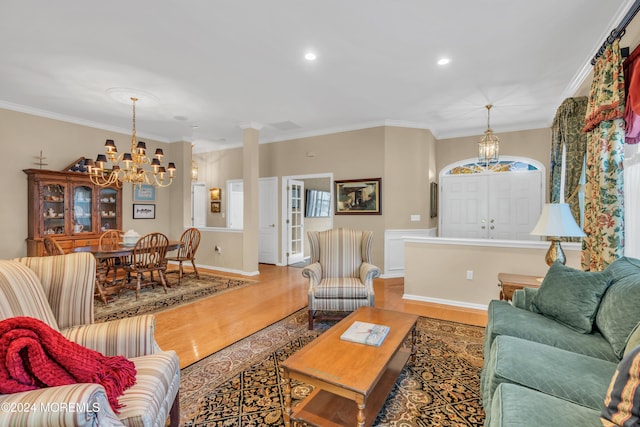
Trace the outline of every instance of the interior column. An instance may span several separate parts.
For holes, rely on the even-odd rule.
[[[261,126],[255,123],[251,123],[243,126],[243,189],[244,193],[243,226],[243,271],[258,273],[259,227],[259,132]]]

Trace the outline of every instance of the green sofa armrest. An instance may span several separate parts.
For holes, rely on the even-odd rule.
[[[524,288],[515,290],[513,294],[512,300],[514,306],[519,308],[531,311],[531,302],[538,292],[538,288],[532,288],[526,287]]]

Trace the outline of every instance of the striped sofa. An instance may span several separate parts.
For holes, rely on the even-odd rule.
[[[27,316],[40,319],[72,341],[107,355],[122,355],[134,362],[137,373],[135,385],[125,391],[118,401],[124,406],[117,415],[111,409],[104,389],[101,385],[82,383],[11,394],[0,395],[0,408],[11,408],[16,410],[0,411],[0,426],[164,426],[170,416],[172,427],[179,424],[179,410],[178,395],[180,376],[179,359],[174,351],[162,351],[154,340],[155,321],[151,314],[103,323],[93,323],[94,284],[96,271],[95,257],[88,253],[75,253],[60,256],[20,258],[13,260],[0,260],[0,319],[18,316]]]
[[[313,329],[314,319],[317,311],[353,311],[362,306],[374,306],[374,298],[373,279],[380,275],[380,269],[372,264],[370,255],[373,238],[373,231],[359,231],[340,228],[317,232],[311,231],[307,233],[310,244],[310,264],[302,270],[303,276],[309,279],[308,303],[309,317],[309,329]]]

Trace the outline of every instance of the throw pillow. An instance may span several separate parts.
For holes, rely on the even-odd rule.
[[[581,333],[590,333],[593,328],[593,323],[602,297],[610,283],[611,277],[608,272],[587,272],[568,267],[560,263],[554,263],[548,271],[537,293],[532,302],[532,306],[545,316],[553,319]]]
[[[601,412],[601,421],[604,427],[625,427],[638,426],[640,423],[640,345],[625,355],[618,365],[615,373],[612,379],[604,402],[604,406]]]

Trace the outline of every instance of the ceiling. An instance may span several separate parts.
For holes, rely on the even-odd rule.
[[[194,141],[196,153],[242,145],[242,126],[260,126],[260,143],[387,124],[430,129],[437,139],[482,134],[487,124],[486,104],[492,104],[491,126],[496,133],[550,126],[558,106],[566,97],[573,96],[591,70],[590,59],[630,7],[633,0],[438,1],[426,0],[137,0],[88,1],[4,0],[0,11],[0,107],[129,134],[131,130],[131,95],[141,98],[136,107],[138,136],[167,142]],[[307,50],[317,53],[315,62],[303,59]],[[451,63],[441,67],[435,62],[446,55]]]

